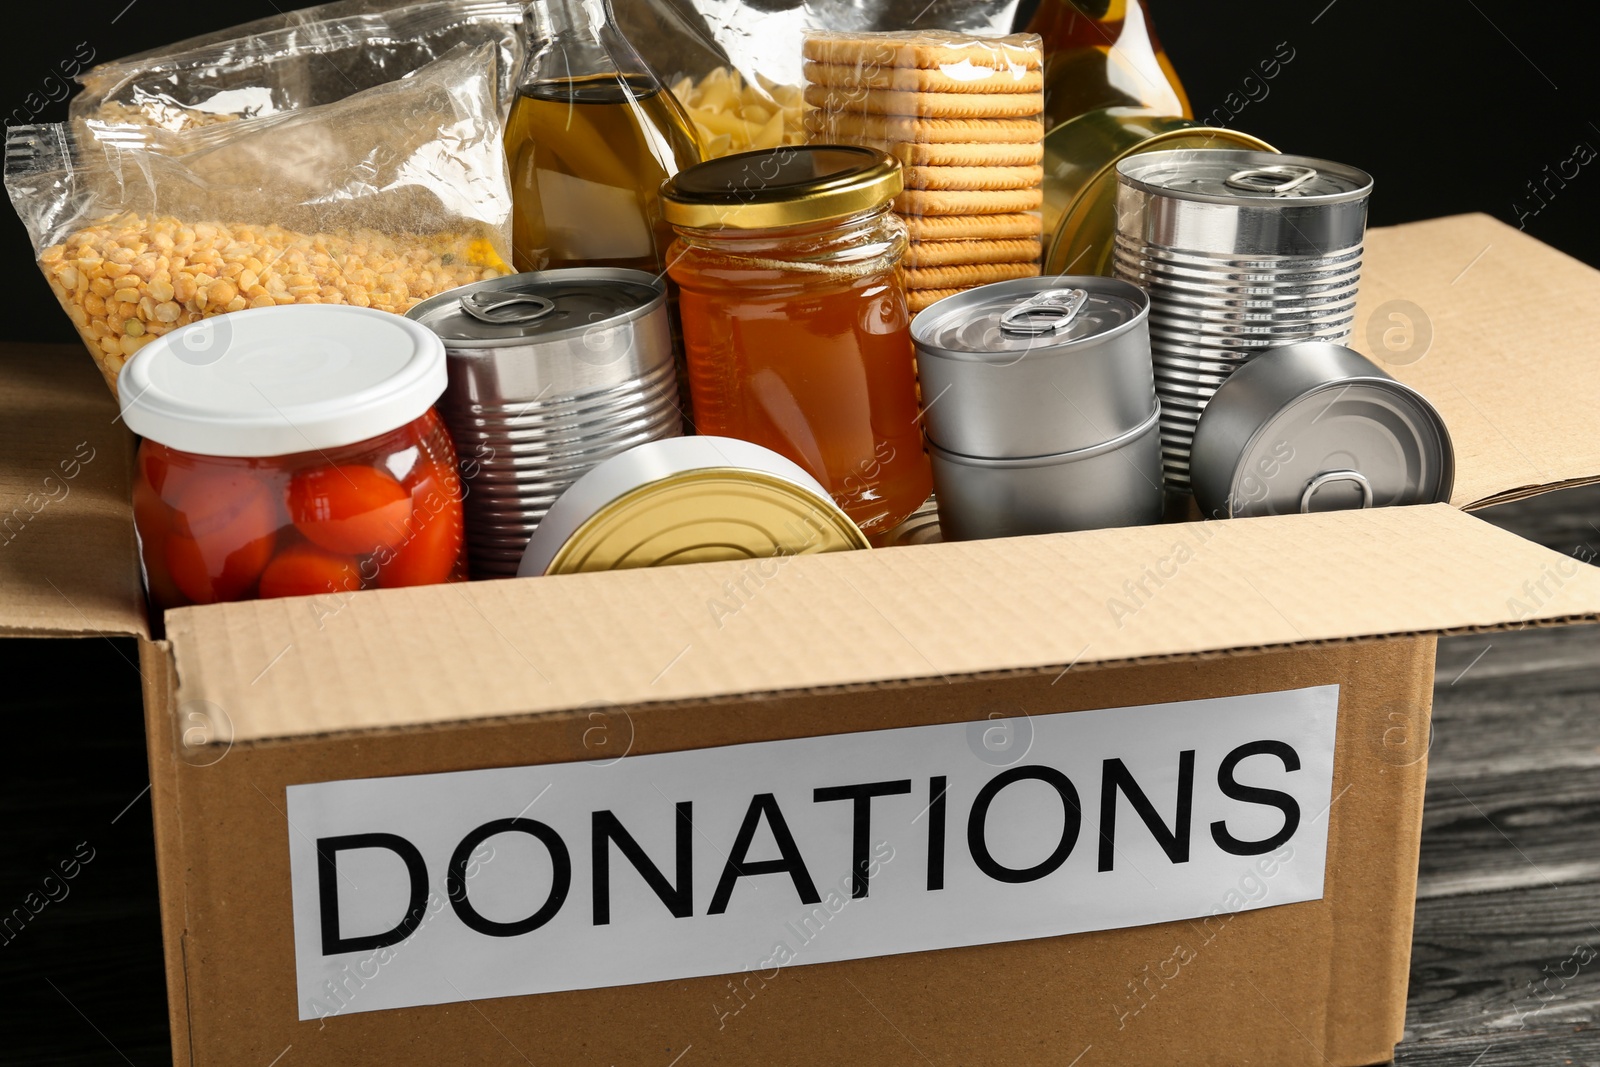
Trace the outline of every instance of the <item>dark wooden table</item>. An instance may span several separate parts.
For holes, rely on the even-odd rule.
[[[1447,638],[1440,646],[1406,1037],[1395,1062],[1406,1067],[1600,1066],[1600,655],[1600,627]],[[94,638],[74,641],[0,641],[6,730],[0,787],[0,919],[20,908],[38,912],[0,932],[0,1063],[50,1065],[165,1064],[169,1056],[146,769],[133,643]],[[1600,554],[1600,486],[1488,511],[1483,516],[1551,547],[1588,559]]]

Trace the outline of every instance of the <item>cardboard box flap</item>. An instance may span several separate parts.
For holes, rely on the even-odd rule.
[[[1600,478],[1600,433],[1596,433],[1595,412],[1600,411],[1600,272],[1487,215],[1466,215],[1369,231],[1353,346],[1429,398],[1440,411],[1452,435],[1457,455],[1457,476],[1451,503],[1464,508],[1482,507]]]
[[[8,345],[0,375],[0,636],[134,635],[147,633],[130,499],[134,441],[120,423],[117,405],[80,345]]]
[[[620,705],[946,678],[959,674],[1080,668],[1095,664],[1376,637],[1600,618],[1600,571],[1442,505],[1140,528],[771,560],[482,583],[184,609],[167,614],[180,702],[205,701],[226,714],[239,741]]]

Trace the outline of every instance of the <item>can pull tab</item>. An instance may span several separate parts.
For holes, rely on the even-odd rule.
[[[1055,332],[1071,324],[1088,299],[1088,291],[1081,289],[1058,289],[1042,291],[1007,310],[1000,318],[1000,327],[1003,332],[1031,336],[1039,336]]]
[[[1301,513],[1310,513],[1313,496],[1326,485],[1342,482],[1356,483],[1362,493],[1362,509],[1372,508],[1374,497],[1372,487],[1367,478],[1358,471],[1346,469],[1327,471],[1318,474],[1309,481],[1301,497],[1300,509]]]
[[[521,324],[532,322],[550,313],[555,307],[554,301],[536,294],[501,291],[477,291],[462,296],[459,301],[463,311],[472,317],[485,323],[498,325]]]
[[[1290,165],[1270,165],[1237,171],[1225,179],[1225,185],[1245,192],[1264,193],[1276,196],[1288,195],[1300,186],[1313,179],[1319,174],[1315,168]]]

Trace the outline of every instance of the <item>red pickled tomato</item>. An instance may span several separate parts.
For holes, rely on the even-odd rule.
[[[355,557],[330,553],[312,544],[294,543],[278,553],[265,568],[260,577],[258,595],[263,598],[334,593],[355,590],[361,587],[361,577],[358,563]]]
[[[172,532],[166,542],[164,556],[171,579],[188,599],[198,604],[237,600],[247,595],[270,558],[282,518],[276,495],[265,480],[247,467],[186,472],[175,502]]]
[[[464,523],[461,503],[445,486],[450,483],[441,477],[437,469],[432,469],[426,476],[418,478],[413,493],[414,507],[411,534],[392,554],[380,553],[378,559],[377,581],[380,586],[389,588],[435,584],[449,581],[455,573],[464,538]]]
[[[248,541],[230,551],[215,539],[198,539],[174,533],[166,540],[164,558],[171,580],[188,600],[200,604],[235,601],[246,597],[271,557],[275,538],[270,536]]]
[[[412,507],[412,496],[392,475],[370,466],[354,464],[315,468],[297,473],[292,479],[289,492],[290,513],[297,528],[309,541],[333,553],[361,556],[392,548],[406,539]]]
[[[247,542],[274,535],[285,520],[269,472],[237,467],[183,472],[182,482],[175,493],[163,493],[163,498],[171,502],[176,513],[174,526],[177,532],[223,548],[223,552],[211,555],[224,555]],[[172,488],[173,472],[169,471],[168,488]]]

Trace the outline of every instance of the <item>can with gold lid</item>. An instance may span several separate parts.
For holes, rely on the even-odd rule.
[[[885,533],[917,509],[932,487],[918,419],[909,319],[899,266],[906,249],[905,225],[889,209],[902,184],[900,163],[882,151],[858,146],[808,145],[736,154],[689,167],[662,185],[663,213],[678,235],[669,256],[669,274],[679,287],[682,325],[697,432],[746,440],[774,450],[805,469],[868,536]]]
[[[766,558],[868,548],[866,537],[832,501],[819,483],[798,466],[770,450],[738,439],[697,436],[662,440],[639,446],[603,462],[575,482],[551,507],[532,538],[517,574],[523,577],[691,563]]]

